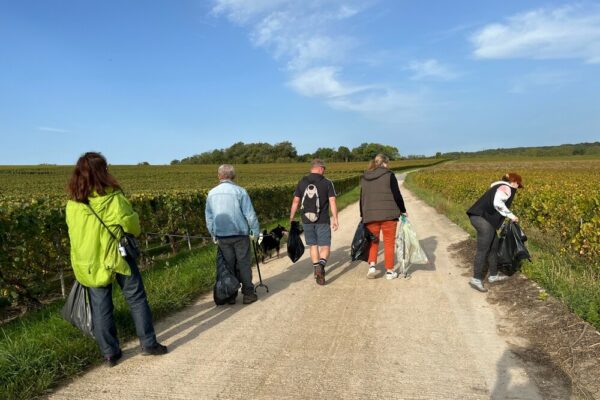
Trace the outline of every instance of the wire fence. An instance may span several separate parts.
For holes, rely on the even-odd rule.
[[[152,267],[157,256],[160,257],[170,253],[174,255],[177,254],[180,245],[184,244],[189,250],[198,249],[210,245],[217,245],[216,239],[211,236],[187,234],[175,234],[152,232],[143,233],[143,246],[140,250],[141,256],[139,260],[140,268],[144,270]],[[51,282],[57,282],[60,286],[60,292],[62,299],[66,298],[67,292],[67,284],[74,282],[74,275],[71,269],[60,268],[57,274],[48,280],[50,286],[54,286]],[[267,237],[276,237],[271,233],[264,234],[260,233],[257,237],[258,240]],[[161,240],[161,242],[168,241],[168,243],[153,245],[152,238]],[[260,246],[257,247],[260,252]]]

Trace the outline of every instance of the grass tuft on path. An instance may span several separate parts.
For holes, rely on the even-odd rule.
[[[80,373],[90,366],[100,363],[101,359],[95,341],[85,336],[61,318],[59,314],[63,301],[45,307],[0,327],[0,400],[9,399],[33,399],[45,394],[61,382]],[[209,246],[178,255],[158,262],[150,269],[142,272],[144,283],[148,296],[154,319],[158,320],[194,302],[200,294],[212,289],[215,279],[215,246]],[[113,299],[115,306],[115,318],[121,342],[135,337],[135,328],[128,308],[118,286],[114,284]],[[360,192],[358,187],[341,195],[337,200],[338,210],[342,209],[358,200]],[[269,229],[279,223],[284,226],[290,225],[288,219],[282,219],[273,224],[263,228]]]

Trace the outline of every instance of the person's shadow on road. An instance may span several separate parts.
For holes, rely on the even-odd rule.
[[[243,296],[239,295],[237,299],[237,304],[231,305],[216,306],[212,300],[207,297],[204,302],[188,307],[177,314],[177,319],[184,322],[177,323],[160,332],[158,338],[161,343],[184,332],[189,331],[184,335],[176,339],[168,345],[170,352],[176,351],[178,347],[184,345],[204,332],[230,317],[247,305],[240,304]],[[292,284],[313,275],[313,269],[309,254],[309,249],[307,246],[304,256],[294,264],[288,259],[289,264],[282,272],[264,279],[263,283],[269,288],[269,292],[264,291],[264,288],[257,288],[258,302],[268,301],[270,297],[284,294],[284,290]],[[350,258],[349,254],[350,248],[346,246],[331,253],[329,259],[329,266],[326,270],[330,272]],[[253,279],[257,286],[258,274],[255,262],[253,264]],[[337,277],[357,265],[351,264],[345,268],[343,272],[335,276]],[[326,284],[330,284],[333,280],[329,280]]]

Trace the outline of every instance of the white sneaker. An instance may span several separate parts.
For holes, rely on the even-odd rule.
[[[487,292],[488,290],[483,285],[482,281],[478,279],[472,278],[471,278],[469,282],[469,285],[473,288],[481,292]]]
[[[496,274],[498,275],[491,275],[488,277],[488,281],[489,283],[493,283],[507,280],[509,277],[500,273]]]
[[[370,266],[367,274],[367,278],[370,279],[374,279],[377,274],[377,270],[374,266]]]
[[[385,275],[386,279],[390,280],[398,277],[398,273],[396,271],[392,270],[388,270]]]

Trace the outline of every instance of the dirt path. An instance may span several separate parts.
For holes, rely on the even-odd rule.
[[[403,189],[410,218],[430,259],[430,265],[413,268],[410,279],[384,280],[382,271],[378,279],[366,280],[367,263],[349,263],[349,247],[359,216],[357,204],[345,209],[340,215],[341,227],[333,236],[333,250],[327,270],[327,285],[321,288],[314,283],[308,252],[293,266],[287,257],[268,262],[261,269],[270,294],[259,289],[259,301],[249,306],[240,305],[215,307],[211,295],[202,296],[195,305],[157,324],[158,339],[169,346],[170,354],[160,357],[142,357],[135,342],[127,345],[124,359],[113,369],[98,367],[51,395],[51,399],[397,399],[542,399],[534,376],[530,376],[510,350],[505,338],[499,334],[495,308],[486,302],[485,295],[472,290],[448,251],[448,247],[465,239],[466,233]]]

